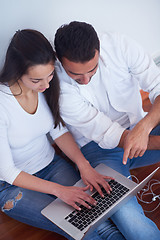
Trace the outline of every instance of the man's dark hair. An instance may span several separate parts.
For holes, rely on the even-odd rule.
[[[55,35],[55,38],[54,43],[57,56],[60,61],[62,61],[62,58],[65,57],[69,60],[75,62],[83,62],[81,63],[91,60],[95,55],[95,50],[99,50],[100,49],[98,36],[95,30],[91,25],[84,22],[80,22],[74,21],[66,25],[62,25],[57,31]]]

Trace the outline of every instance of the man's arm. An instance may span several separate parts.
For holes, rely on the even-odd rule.
[[[134,157],[143,156],[146,150],[160,149],[160,136],[149,136],[149,135],[153,128],[157,126],[160,122],[160,95],[158,96],[157,96],[149,113],[139,122],[137,124],[132,130],[125,130],[123,133],[118,146],[124,148],[123,163],[126,164],[128,158],[132,159]]]

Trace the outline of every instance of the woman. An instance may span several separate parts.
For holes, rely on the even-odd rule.
[[[96,203],[94,199],[86,193],[86,190],[96,188],[102,196],[100,185],[104,187],[108,193],[111,189],[105,180],[110,177],[100,175],[94,170],[82,154],[71,136],[65,127],[59,115],[59,107],[58,103],[59,95],[59,87],[57,78],[54,69],[55,55],[51,45],[48,41],[40,32],[28,29],[16,32],[11,41],[8,48],[4,65],[0,75],[0,174],[0,202],[1,210],[10,216],[22,222],[44,229],[56,232],[70,239],[73,239],[43,216],[41,214],[42,209],[57,197],[78,210],[81,210],[77,203],[81,204],[88,208]],[[107,239],[124,239],[120,232],[107,220],[100,229],[92,233],[84,239],[101,239],[102,235]],[[66,161],[61,157],[56,154],[47,137],[48,132],[58,146],[78,167],[80,174],[86,186],[82,188],[72,186],[80,177],[77,171]],[[53,84],[52,100],[54,100],[53,113],[53,117],[46,101],[50,97],[49,84]],[[55,123],[53,119],[59,119]],[[45,97],[42,93],[45,92]]]

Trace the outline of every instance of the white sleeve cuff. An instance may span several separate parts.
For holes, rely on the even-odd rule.
[[[65,133],[69,131],[68,130],[65,126],[64,128],[60,123],[60,128],[58,125],[54,130],[54,127],[51,131],[50,129],[50,135],[54,141],[56,139]]]
[[[155,90],[157,91],[152,90],[154,91],[150,92],[149,97],[150,100],[152,104],[153,104],[156,98],[156,97],[160,95],[160,88],[159,91]]]
[[[112,149],[118,146],[120,140],[123,133],[126,129],[121,126],[116,122],[114,122],[107,131],[107,135],[106,133],[103,138],[99,143],[98,145],[102,148],[108,149]]]
[[[3,180],[4,181],[5,181],[10,184],[13,184],[14,181],[21,171],[21,170],[16,168],[16,167],[11,166],[11,168],[10,166],[7,170],[5,169],[0,169],[0,173],[1,173],[0,175]]]

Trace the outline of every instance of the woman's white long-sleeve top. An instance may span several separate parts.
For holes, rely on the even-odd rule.
[[[58,126],[55,130],[53,118],[48,106],[42,93],[38,93],[38,106],[36,112],[32,114],[27,113],[20,105],[7,86],[0,85],[0,179],[12,184],[15,179],[22,170],[28,173],[33,174],[38,171],[42,169],[49,164],[52,160],[54,156],[54,150],[46,135],[48,132],[54,140],[67,131],[66,128],[61,127],[60,130]]]
[[[143,111],[141,98],[139,90],[141,88],[146,91],[150,92],[150,99],[153,104],[155,99],[160,93],[160,70],[149,55],[145,53],[142,47],[138,45],[135,41],[124,35],[120,35],[119,33],[106,33],[100,36],[100,54],[97,73],[91,78],[91,81],[86,85],[81,85],[67,75],[60,62],[57,61],[56,65],[56,69],[59,77],[61,89],[61,111],[62,117],[67,124],[68,129],[70,130],[81,147],[93,140],[98,143],[100,147],[110,149],[117,146],[123,132],[127,127],[131,127],[133,126],[144,117],[145,113]]]

